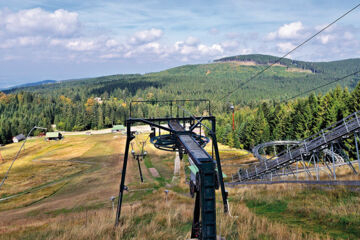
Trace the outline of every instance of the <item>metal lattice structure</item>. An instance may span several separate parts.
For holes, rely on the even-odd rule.
[[[359,143],[360,120],[359,116],[360,112],[355,112],[338,122],[310,137],[300,142],[292,142],[293,146],[269,159],[260,156],[260,163],[246,168],[241,168],[236,174],[232,175],[233,182],[240,182],[261,179],[271,179],[276,176],[289,175],[294,175],[298,173],[305,172],[311,177],[311,172],[316,172],[316,179],[319,180],[319,172],[325,169],[332,178],[336,179],[336,175],[335,171],[337,166],[348,165],[354,173],[358,173],[353,165],[356,161],[360,169]],[[351,138],[353,136],[356,149],[356,154],[357,160],[351,161],[343,149],[347,147],[341,143],[342,140]],[[264,144],[256,149],[255,151],[258,156],[258,150],[267,144]],[[303,168],[300,171],[298,168],[299,162]],[[278,171],[282,168],[283,172]]]
[[[268,159],[261,154],[260,155],[260,151],[267,147],[273,146],[275,150],[275,146],[294,145],[296,145],[300,143],[299,141],[285,140],[283,141],[273,141],[260,144],[254,147],[252,151],[254,156],[262,162],[268,161]]]
[[[127,137],[120,186],[115,226],[119,225],[120,221],[122,203],[124,192],[127,188],[125,185],[125,180],[130,143],[135,138],[135,134],[130,128],[137,123],[147,124],[151,127],[152,131],[150,135],[151,142],[159,149],[169,151],[178,151],[181,159],[183,154],[188,154],[190,164],[193,164],[198,170],[196,177],[196,183],[197,187],[194,192],[195,201],[193,221],[191,233],[191,238],[211,240],[216,240],[216,205],[215,190],[221,188],[224,207],[224,212],[228,212],[227,194],[224,184],[219,152],[216,137],[216,121],[215,117],[211,115],[209,100],[176,100],[172,101],[135,101],[130,104],[130,117],[126,120]],[[169,108],[166,117],[148,118],[138,118],[132,117],[132,104],[145,103],[154,105],[158,103],[164,104],[169,103]],[[196,116],[184,116],[186,111],[181,105],[188,101],[192,102],[196,101],[208,103],[208,115]],[[201,122],[208,121],[211,125],[211,129],[207,132],[212,141],[213,152],[211,156],[203,148],[205,144],[209,142],[209,139],[201,135],[201,127],[207,127]],[[200,134],[195,133],[195,128],[200,128]],[[161,130],[166,132],[166,134],[161,134]],[[177,116],[172,116],[175,111]],[[183,114],[180,117],[181,109]]]

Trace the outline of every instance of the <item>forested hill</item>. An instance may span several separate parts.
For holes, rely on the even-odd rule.
[[[51,124],[56,124],[58,130],[74,131],[110,127],[114,124],[123,124],[128,112],[128,103],[135,99],[147,100],[168,99],[212,99],[213,112],[219,116],[225,112],[230,102],[239,107],[254,106],[263,101],[282,100],[313,88],[330,82],[337,78],[351,73],[360,68],[359,59],[348,60],[326,63],[307,63],[317,67],[316,71],[297,66],[283,64],[274,66],[263,74],[236,91],[227,99],[220,101],[219,100],[238,87],[256,73],[264,69],[272,61],[266,61],[262,58],[274,59],[276,57],[255,55],[242,56],[246,64],[240,60],[236,61],[216,62],[208,64],[188,65],[178,67],[155,73],[116,75],[77,80],[62,81],[54,84],[47,84],[10,90],[0,94],[0,144],[11,141],[11,137],[21,133],[25,133],[35,125],[51,128]],[[348,78],[338,83],[341,87],[346,87],[353,90],[360,79],[360,74]],[[324,93],[335,87],[335,85],[330,85],[317,91]],[[155,110],[146,108],[136,110],[139,114]]]
[[[354,72],[357,71],[360,66],[360,58],[335,61],[327,62],[308,62],[295,60],[284,58],[277,62],[289,68],[298,68],[310,70],[314,73],[329,73],[333,72],[338,74],[339,73],[345,73],[350,71]],[[274,56],[258,54],[250,54],[248,55],[242,55],[227,57],[219,59],[214,60],[214,62],[227,62],[231,61],[240,62],[252,62],[256,64],[263,65],[269,65],[275,63],[280,58]]]
[[[18,85],[8,88],[4,89],[0,89],[1,90],[6,91],[4,92],[8,92],[21,89],[24,88],[26,88],[34,86],[50,84],[57,83],[57,81],[55,80],[42,80],[44,81],[34,82],[23,84]]]

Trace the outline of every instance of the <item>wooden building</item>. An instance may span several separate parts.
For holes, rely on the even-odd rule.
[[[12,138],[14,139],[12,139],[14,143],[15,143],[25,140],[25,136],[22,134],[20,134],[14,137]]]

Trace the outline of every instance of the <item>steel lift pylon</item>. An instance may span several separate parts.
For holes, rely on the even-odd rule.
[[[214,116],[211,116],[210,107],[210,102],[207,100],[197,100],[200,101],[205,101],[209,102],[209,116],[193,117],[195,116],[185,117],[179,117],[179,108],[177,112],[177,117],[153,118],[131,118],[131,103],[130,106],[130,117],[126,120],[127,137],[120,186],[115,226],[119,226],[120,220],[122,203],[124,190],[126,189],[125,180],[130,143],[135,137],[134,132],[130,129],[134,124],[141,123],[150,125],[153,130],[150,136],[155,147],[163,150],[174,151],[179,151],[179,155],[188,154],[191,161],[199,170],[197,174],[197,183],[198,187],[195,192],[195,200],[194,213],[191,234],[191,238],[206,240],[216,240],[216,203],[215,190],[221,188],[222,197],[224,208],[224,213],[228,212],[227,194],[224,183],[216,135],[216,120]],[[205,150],[204,151],[202,137],[194,133],[195,128],[203,126],[203,121],[207,121],[211,122],[211,128],[208,133],[212,141],[213,153],[211,157]],[[174,101],[161,101],[162,103],[168,102],[171,107],[175,104],[183,103],[190,100],[178,100]],[[169,134],[165,135],[161,135],[160,130],[166,130]],[[159,129],[159,135],[156,136],[155,128]],[[186,130],[187,122],[191,126]],[[154,100],[149,102],[154,105]],[[160,123],[168,123],[166,126]],[[150,101],[139,101],[147,103]]]

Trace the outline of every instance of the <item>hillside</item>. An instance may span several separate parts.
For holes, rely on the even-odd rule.
[[[80,91],[85,85],[88,90],[85,95],[89,97],[103,94],[107,91],[110,95],[119,89],[127,89],[132,96],[144,98],[150,91],[155,98],[169,99],[178,98],[193,98],[202,97],[216,99],[224,96],[254,74],[275,61],[277,57],[266,55],[241,55],[214,60],[215,63],[181,66],[155,73],[126,75],[117,75],[68,81],[64,81],[59,84],[36,86],[20,90],[54,94],[66,92],[71,95],[73,93],[65,90],[69,88]],[[356,71],[360,65],[360,59],[352,59],[329,62],[306,62],[287,59],[282,59],[280,63],[267,71],[231,96],[230,100],[237,104],[246,105],[251,102],[267,99],[283,99],[328,82],[334,79]],[[347,79],[340,83],[341,86],[347,86],[351,91],[359,80],[360,76]],[[335,86],[329,86],[319,91],[326,92]],[[242,64],[245,62],[253,62],[257,64]],[[6,93],[20,91],[15,89]]]
[[[141,184],[137,163],[130,157],[128,164],[126,182],[129,190],[125,192],[122,209],[121,226],[114,228],[115,214],[110,197],[117,196],[118,192],[125,140],[125,136],[120,134],[66,136],[62,141],[46,142],[42,138],[29,140],[26,148],[15,163],[0,195],[0,227],[1,239],[146,239],[189,239],[193,215],[194,199],[190,197],[189,188],[184,179],[190,176],[184,170],[186,159],[182,162],[180,176],[173,178],[175,154],[158,150],[147,141],[146,147],[147,157],[140,163],[145,182]],[[359,209],[360,192],[340,187],[328,188],[314,188],[297,185],[269,185],[264,186],[233,188],[228,187],[231,216],[224,214],[219,191],[217,191],[217,226],[218,234],[228,239],[356,239],[360,232],[358,215]],[[229,148],[220,144],[221,159],[230,158],[232,162],[224,161],[224,171],[229,174],[235,171],[234,166],[225,165],[248,162],[250,157],[241,151]],[[2,151],[5,161],[0,167],[0,176],[5,172],[21,143],[7,145]],[[134,141],[136,146],[147,138],[147,134],[139,134]],[[149,168],[156,168],[161,177],[153,177]],[[168,199],[165,198],[165,189],[169,190]],[[211,151],[210,144],[206,150]],[[321,177],[326,178],[326,172]]]
[[[294,68],[305,69],[309,70],[314,73],[338,73],[355,72],[360,65],[360,59],[349,59],[336,61],[326,62],[309,62],[294,60],[288,58],[284,58],[277,62],[279,64],[287,67],[288,68]],[[248,55],[242,55],[227,57],[219,59],[214,60],[214,62],[230,62],[232,61],[237,62],[241,62],[245,63],[248,62],[252,62],[258,65],[269,65],[275,63],[278,59],[278,57],[268,55],[254,54]]]
[[[320,96],[315,94],[288,102],[262,101],[268,99],[277,99],[312,87],[337,76],[336,72],[321,73],[310,69],[278,64],[232,97],[235,103],[235,130],[232,129],[232,118],[228,111],[228,102],[215,101],[228,91],[235,89],[239,83],[266,66],[269,62],[257,62],[253,60],[217,62],[210,64],[183,66],[156,73],[141,75],[118,75],[87,79],[67,81],[56,84],[34,86],[0,93],[0,143],[8,143],[13,135],[26,132],[35,125],[50,128],[54,123],[59,130],[76,131],[109,127],[115,124],[123,124],[128,115],[128,102],[133,99],[208,98],[212,100],[217,123],[216,130],[223,170],[228,177],[225,181],[231,181],[231,177],[243,164],[252,164],[257,161],[248,150],[258,143],[278,139],[302,139],[328,126],[360,108],[360,83],[353,89],[358,77],[342,83],[353,90],[337,87]],[[146,157],[139,163],[130,155],[127,169],[126,184],[119,227],[114,228],[115,211],[124,155],[126,135],[117,133],[80,135],[71,133],[59,141],[46,141],[41,137],[30,139],[19,155],[0,193],[0,229],[1,239],[189,239],[193,216],[194,199],[190,197],[188,182],[189,176],[187,156],[181,162],[181,170],[179,175],[174,176],[174,152],[160,151],[151,144],[147,133],[138,131],[131,147],[135,152],[140,152],[141,144],[145,142]],[[218,190],[216,194],[217,234],[229,239],[356,239],[359,235],[360,193],[356,189],[342,186],[311,187],[306,184],[263,185],[234,187],[228,186],[230,214],[224,214]],[[12,143],[1,147],[0,176],[4,176],[22,143]],[[137,115],[166,114],[166,110],[155,104],[144,106],[137,104],[132,109]],[[359,180],[359,175],[352,175],[353,169],[346,165],[336,170],[337,180]],[[285,179],[295,180],[316,179],[303,172],[298,175],[290,175]],[[330,173],[323,171],[317,173],[320,180],[333,179]],[[200,105],[188,105],[191,112],[202,111]],[[140,182],[138,163],[142,169],[144,183]],[[349,160],[356,160],[355,151],[349,154]],[[209,143],[205,149],[210,155],[213,147]],[[155,168],[160,176],[152,174]],[[342,70],[352,71],[350,67]],[[354,141],[350,138],[343,141]]]
[[[263,55],[246,55],[217,60],[214,63],[182,66],[159,72],[141,75],[137,74],[116,75],[85,79],[64,81],[54,84],[45,84],[18,89],[9,90],[0,95],[0,143],[9,142],[12,136],[26,132],[35,125],[47,126],[50,130],[51,124],[56,124],[59,130],[73,131],[102,128],[124,123],[128,113],[128,103],[135,99],[150,100],[163,99],[202,99],[206,98],[212,100],[213,113],[221,114],[227,111],[229,102],[241,107],[250,105],[254,106],[258,103],[265,100],[282,100],[334,80],[338,77],[354,72],[360,64],[360,59],[354,59],[325,63],[309,63],[294,61],[286,59],[280,64],[273,67],[257,78],[248,83],[225,100],[217,101],[227,95],[256,73],[265,68],[276,57]],[[339,82],[342,87],[348,87],[351,91],[355,87],[360,78],[359,74]],[[324,93],[336,86],[330,85],[317,91]],[[151,110],[140,108],[135,110],[140,114]],[[101,104],[96,101],[94,97],[101,97],[103,100]],[[240,61],[255,62],[255,64],[245,64]]]
[[[7,91],[12,91],[16,89],[18,90],[22,88],[26,88],[34,86],[44,85],[48,84],[52,84],[58,82],[55,80],[44,80],[42,81],[34,82],[18,85],[5,89],[0,89],[0,90]]]

